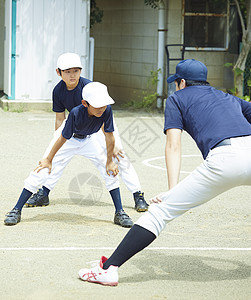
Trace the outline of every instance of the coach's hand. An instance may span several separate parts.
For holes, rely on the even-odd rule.
[[[111,162],[107,162],[106,165],[106,171],[109,176],[112,174],[115,177],[119,172],[118,167],[112,160]]]
[[[113,157],[117,159],[118,163],[120,160],[119,156],[122,158],[124,158],[124,155],[123,150],[115,146],[114,149],[113,153]]]
[[[166,192],[163,192],[154,197],[149,200],[150,204],[157,203],[161,203],[163,199],[163,197],[165,193]]]
[[[48,158],[45,158],[39,161],[39,165],[36,167],[34,171],[37,171],[37,173],[41,171],[42,169],[47,168],[49,169],[49,174],[51,173],[52,163]]]

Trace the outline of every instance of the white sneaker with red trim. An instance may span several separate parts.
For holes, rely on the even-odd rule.
[[[96,266],[92,268],[88,269],[81,269],[79,272],[79,277],[84,281],[110,286],[117,286],[118,284],[118,267],[112,265],[106,270],[103,269],[103,264],[107,259],[106,257],[102,256],[99,264]]]

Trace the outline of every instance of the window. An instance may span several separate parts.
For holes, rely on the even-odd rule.
[[[229,14],[229,0],[183,0],[183,25],[184,31],[183,42],[185,45],[187,50],[191,49],[192,50],[196,49],[201,50],[225,50],[228,48]]]

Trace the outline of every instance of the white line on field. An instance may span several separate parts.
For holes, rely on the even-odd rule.
[[[165,156],[158,156],[160,157],[156,157],[144,160],[145,161],[142,161],[143,164],[149,167],[158,169],[166,171],[166,168],[160,166],[152,165],[150,162],[161,159],[165,159]],[[182,157],[201,157],[201,155],[182,155]],[[190,174],[191,172],[184,171],[180,171],[180,173],[186,174]]]
[[[37,117],[39,118],[29,118],[28,121],[54,121],[55,118],[41,118]]]
[[[0,251],[79,251],[100,250],[113,250],[116,248],[110,247],[42,247],[36,248],[30,247],[10,248],[0,248]],[[163,250],[172,251],[176,250],[183,251],[251,251],[251,248],[240,248],[218,247],[148,247],[150,248],[146,248],[146,250]]]

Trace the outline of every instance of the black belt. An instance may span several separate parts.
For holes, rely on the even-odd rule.
[[[229,137],[228,139],[225,139],[221,141],[218,143],[213,147],[211,148],[213,149],[217,147],[231,145],[231,141]]]
[[[87,136],[88,135],[83,135],[74,133],[73,136],[75,138],[81,139],[85,139]]]

